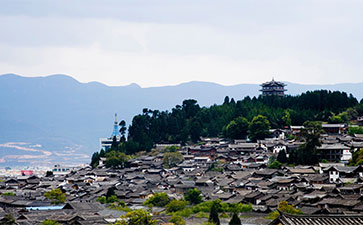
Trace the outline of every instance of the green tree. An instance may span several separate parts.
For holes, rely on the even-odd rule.
[[[282,117],[285,126],[290,127],[291,125],[291,118],[289,110],[285,110],[284,113],[283,119]]]
[[[177,165],[182,162],[184,158],[183,155],[179,152],[167,152],[169,153],[164,153],[163,160],[163,164],[165,168],[171,168]]]
[[[312,165],[318,163],[317,151],[317,147],[321,146],[320,137],[322,133],[324,133],[321,122],[317,121],[307,121],[304,123],[304,127],[301,132],[301,135],[305,141],[305,143],[304,144],[300,146],[297,159],[298,159],[296,163],[294,164]]]
[[[281,163],[287,163],[288,161],[285,150],[280,150],[277,157],[277,161],[279,161]]]
[[[107,202],[107,197],[106,196],[102,196],[96,199],[96,201],[100,202],[102,204],[106,204]]]
[[[241,225],[241,220],[239,218],[237,213],[233,213],[233,215],[229,223],[229,225]]]
[[[117,168],[124,168],[124,164],[128,159],[129,161],[129,156],[121,152],[117,151],[111,151],[106,153],[106,167]]]
[[[287,201],[280,201],[278,205],[278,210],[285,213],[297,215],[298,214],[302,214],[302,211],[299,209],[295,209],[294,205],[289,205]],[[273,219],[277,218],[280,214],[279,215],[278,211],[274,211],[270,213],[268,217],[269,219]]]
[[[185,200],[190,202],[192,204],[198,204],[202,202],[203,200],[203,198],[200,191],[196,188],[192,188],[194,189],[189,189],[187,193],[184,194],[184,198]]]
[[[96,168],[98,166],[100,158],[101,157],[99,153],[98,152],[94,152],[92,156],[90,166],[92,166],[92,168]]]
[[[0,195],[4,196],[14,196],[16,195],[12,192],[5,192]]]
[[[17,224],[15,218],[10,214],[5,214],[2,220],[0,220],[0,224],[7,225],[15,225]]]
[[[46,177],[50,177],[53,176],[53,172],[51,171],[47,171],[46,173]]]
[[[162,192],[160,193],[156,193],[145,201],[144,204],[145,205],[155,206],[159,207],[163,207],[169,203],[170,201],[169,197],[166,193]]]
[[[113,225],[155,225],[157,224],[157,220],[153,219],[151,214],[149,212],[139,209],[127,213],[126,215],[121,217],[123,220],[118,221]]]
[[[172,213],[170,212],[175,212],[184,210],[185,208],[188,204],[188,202],[184,200],[173,200],[169,202],[166,206],[166,208],[167,212]]]
[[[219,209],[218,204],[218,203],[214,201],[211,208],[209,217],[208,222],[211,222],[217,225],[220,225],[220,222],[218,214]]]
[[[270,123],[269,122],[267,118],[267,117],[260,115],[254,117],[249,126],[249,138],[253,141],[261,140],[269,136]]]
[[[184,219],[180,216],[176,215],[172,215],[170,220],[168,221],[174,224],[175,225],[186,225],[186,223]]]
[[[113,136],[112,145],[111,143],[111,148],[109,149],[113,150],[117,150],[117,149],[119,142],[117,141],[117,137],[115,136]]]
[[[266,167],[273,169],[280,169],[282,165],[282,163],[278,162],[280,161],[275,160],[271,163],[267,165],[269,166]]]
[[[351,166],[356,166],[363,165],[363,148],[361,148],[352,154],[352,158],[349,164]]]
[[[51,200],[52,204],[60,204],[65,202],[66,198],[66,194],[65,194],[58,188],[56,189],[54,189],[50,191],[44,193],[44,197],[49,198],[47,199]]]
[[[120,128],[119,130],[121,135],[120,142],[123,143],[126,141],[126,137],[125,136],[127,128],[126,127],[126,122],[123,120],[121,120],[119,124]]]
[[[40,224],[43,225],[58,225],[60,224],[56,221],[52,220],[45,220]]]
[[[246,138],[248,132],[248,128],[249,124],[246,118],[240,116],[230,122],[226,127],[226,135],[228,138],[235,139],[242,139]]]

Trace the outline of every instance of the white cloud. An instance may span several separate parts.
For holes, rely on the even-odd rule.
[[[126,3],[118,8],[113,7],[116,3],[105,5],[93,2],[80,13],[81,2],[73,3],[74,10],[67,11],[65,6],[57,11],[46,4],[43,9],[48,7],[50,16],[34,9],[29,13],[17,8],[10,8],[5,12],[0,10],[0,28],[3,34],[0,38],[0,73],[7,73],[11,72],[28,76],[33,76],[60,73],[68,74],[83,82],[98,81],[111,85],[123,85],[135,82],[145,87],[175,84],[193,80],[209,81],[224,84],[249,83],[258,83],[272,78],[293,82],[306,83],[362,82],[363,37],[360,10],[363,5],[355,1],[344,3],[337,1],[335,5],[328,5],[324,0],[301,3],[278,1],[274,4],[266,0],[255,4],[254,1],[243,4],[213,3],[209,5],[204,2],[191,3],[196,8],[178,6],[168,3],[158,2],[157,6],[165,6],[160,9],[150,4],[138,6],[131,2]],[[99,5],[105,12],[92,14]],[[348,10],[342,11],[343,6],[353,6]],[[175,12],[175,19],[170,15]]]

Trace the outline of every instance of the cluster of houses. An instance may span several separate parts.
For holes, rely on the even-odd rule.
[[[270,156],[282,150],[289,151],[297,148],[303,143],[284,139],[284,130],[272,130],[273,137],[254,143],[237,140],[232,142],[219,138],[202,138],[203,145],[179,147],[184,159],[181,163],[172,168],[167,169],[163,168],[163,152],[156,155],[145,155],[128,161],[124,169],[116,169],[106,168],[102,157],[98,168],[85,167],[75,170],[64,171],[60,174],[38,177],[33,175],[18,177],[2,177],[0,185],[0,224],[7,214],[12,214],[18,224],[38,224],[47,219],[57,221],[61,224],[109,224],[114,222],[127,212],[110,209],[96,200],[100,197],[105,196],[111,188],[118,199],[126,203],[129,208],[133,209],[146,208],[143,204],[145,200],[157,192],[166,192],[170,198],[179,199],[183,198],[183,194],[193,187],[200,190],[205,201],[219,199],[227,203],[243,203],[252,205],[253,213],[265,216],[270,212],[276,210],[279,202],[285,201],[302,210],[304,216],[325,215],[352,215],[363,214],[363,166],[348,167],[347,163],[351,158],[353,152],[363,147],[363,135],[348,136],[342,133],[339,127],[337,133],[328,133],[322,137],[322,146],[319,148],[328,163],[321,163],[315,166],[299,166],[293,167],[283,166],[279,169],[271,169],[267,167]],[[44,197],[44,193],[59,187],[67,196],[65,204],[52,205],[50,201]],[[153,207],[152,212],[159,224],[167,223],[170,217],[163,214],[164,208]],[[198,224],[193,216],[186,218],[187,224]],[[269,220],[263,220],[255,224],[268,224]],[[157,145],[160,150],[169,146]],[[298,132],[298,128],[294,128],[294,132]]]

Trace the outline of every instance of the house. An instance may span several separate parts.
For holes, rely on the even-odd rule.
[[[319,152],[319,156],[320,160],[325,159],[332,162],[346,161],[350,159],[351,158],[351,154],[349,154],[349,152],[350,148],[342,144],[322,144],[321,146],[317,148]],[[343,157],[344,155],[344,159]]]
[[[363,214],[354,215],[350,214],[344,215],[328,215],[324,214],[322,215],[318,214],[314,215],[295,215],[284,213],[280,211],[280,216],[272,221],[269,225],[295,225],[299,224],[304,225],[323,225],[321,224],[328,225],[359,225],[363,224]]]

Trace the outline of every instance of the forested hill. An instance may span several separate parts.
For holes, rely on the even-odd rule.
[[[82,83],[66,75],[56,75],[41,77],[26,77],[10,74],[0,76],[0,136],[0,156],[1,160],[0,165],[15,165],[21,163],[27,164],[33,162],[37,165],[44,162],[50,163],[48,155],[43,155],[40,151],[55,152],[51,156],[53,162],[75,161],[80,162],[87,162],[92,152],[99,150],[99,137],[109,137],[112,132],[113,118],[114,113],[118,113],[119,119],[124,119],[129,125],[136,114],[141,113],[143,108],[156,109],[163,111],[168,109],[169,111],[177,104],[181,104],[186,99],[196,99],[201,108],[210,106],[214,104],[222,104],[225,96],[233,97],[236,101],[242,99],[246,96],[258,96],[260,87],[258,84],[242,84],[227,86],[205,82],[190,82],[173,86],[142,88],[135,84],[124,86],[109,86],[96,82]],[[363,96],[363,83],[328,85],[304,85],[288,83],[287,94],[292,95],[300,94],[307,90],[323,89],[344,91],[352,94],[360,100]],[[76,158],[74,153],[82,153],[82,157]],[[24,147],[32,149],[25,152]],[[38,154],[39,160],[33,157]],[[10,145],[6,143],[18,143]]]
[[[363,114],[363,104],[358,104],[358,100],[354,97],[344,92],[322,90],[318,91],[307,92],[297,96],[293,96],[277,97],[278,96],[252,98],[246,97],[242,100],[237,100],[226,97],[223,104],[219,105],[213,105],[209,107],[200,107],[195,99],[183,100],[183,103],[174,107],[171,111],[165,111],[153,110],[145,108],[142,113],[134,117],[128,131],[129,131],[128,141],[123,146],[123,151],[130,153],[141,150],[150,150],[155,143],[176,143],[197,142],[200,136],[209,137],[223,136],[225,137],[240,138],[228,130],[232,126],[240,126],[239,134],[247,134],[249,124],[259,115],[266,117],[268,125],[272,128],[281,128],[292,125],[301,125],[306,121],[323,121],[333,123],[340,123],[347,122]]]

